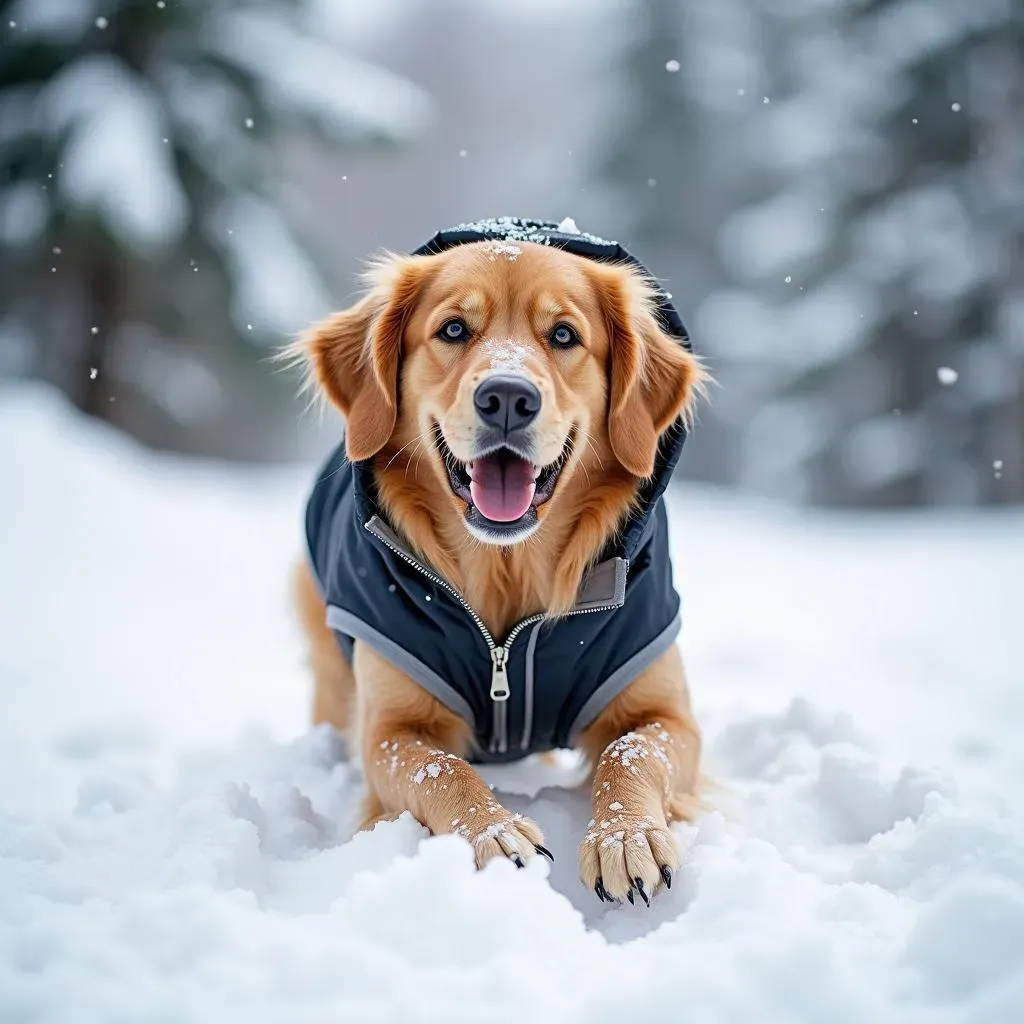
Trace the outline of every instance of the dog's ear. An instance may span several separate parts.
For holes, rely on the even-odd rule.
[[[403,334],[424,278],[424,258],[390,256],[383,259],[370,271],[368,278],[372,285],[370,292],[352,307],[334,314],[312,327],[298,346],[305,353],[312,376],[328,399],[341,411],[346,421],[346,450],[349,460],[356,461],[371,458],[381,450],[394,432],[398,410],[398,376]]]
[[[679,417],[690,419],[695,398],[702,388],[704,373],[699,360],[663,331],[654,315],[654,290],[640,275],[626,267],[601,267],[601,290],[611,344],[609,382],[608,428],[611,447],[618,461],[633,475],[646,479],[653,474],[659,440],[664,431]]]

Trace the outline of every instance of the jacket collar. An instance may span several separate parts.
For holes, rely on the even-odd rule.
[[[625,599],[625,590],[629,564],[626,558],[613,555],[600,561],[584,576],[571,612],[576,613],[621,607]],[[414,565],[442,579],[438,571],[424,563],[410,551],[403,537],[389,525],[382,515],[375,514],[363,524],[363,528],[380,542]],[[444,581],[446,586],[454,590],[450,582]]]

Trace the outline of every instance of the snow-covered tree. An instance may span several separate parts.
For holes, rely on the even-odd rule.
[[[281,169],[291,146],[307,132],[338,148],[395,142],[414,133],[426,113],[420,91],[388,73],[342,56],[317,19],[316,3],[298,0],[0,0],[0,364],[55,381],[88,413],[118,420],[124,415],[111,402],[157,405],[174,422],[200,417],[221,391],[218,381],[240,372],[267,379],[260,345],[281,340],[327,308],[323,255],[313,243],[316,212],[305,207]]]
[[[720,377],[741,390],[743,403],[755,410],[746,430],[744,478],[763,489],[825,503],[866,505],[993,502],[1024,499],[1024,59],[1024,7],[1012,0],[813,0],[782,7],[758,0],[766,24],[779,26],[783,57],[774,70],[778,90],[748,133],[747,144],[775,185],[771,199],[742,208],[725,226],[720,242],[739,286],[711,298],[702,318],[720,351]]]
[[[623,17],[624,47],[618,66],[620,107],[610,119],[605,156],[594,171],[594,181],[612,194],[621,212],[620,236],[677,289],[682,280],[695,289],[700,286],[688,273],[698,232],[693,209],[699,177],[697,108],[686,86],[688,77],[685,14],[676,0],[637,0]]]
[[[599,194],[607,198],[610,226],[603,229],[617,236],[666,282],[714,375],[720,376],[716,336],[700,330],[698,311],[703,300],[729,280],[730,272],[719,258],[716,238],[721,222],[732,208],[763,193],[763,183],[742,151],[742,137],[748,123],[751,98],[762,82],[759,23],[746,0],[635,0],[621,14],[622,47],[615,69],[616,103],[606,112],[592,178]],[[686,477],[733,483],[745,420],[737,421],[736,392],[729,386],[713,390],[713,402],[700,411],[700,426],[689,442],[684,467]],[[731,385],[728,361],[723,385]]]

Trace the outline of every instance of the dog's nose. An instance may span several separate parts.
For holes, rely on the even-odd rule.
[[[541,393],[529,380],[519,376],[505,375],[496,375],[487,378],[476,389],[474,399],[478,415],[484,424],[502,431],[505,436],[516,430],[526,427],[537,417],[541,407]]]

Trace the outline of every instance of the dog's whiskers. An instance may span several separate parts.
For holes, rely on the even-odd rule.
[[[420,461],[427,448],[424,447],[424,441],[427,440],[422,433],[419,438],[419,444],[414,460],[409,461],[411,465],[413,461],[415,462],[415,472],[414,479],[418,484],[418,474]],[[430,447],[434,450],[440,452],[440,438],[435,436],[430,443]],[[409,465],[407,463],[406,472],[407,479]]]
[[[567,445],[570,456],[576,456],[578,449],[578,437],[573,437],[567,440]],[[579,466],[585,474],[588,488],[592,487],[589,472],[582,459],[579,460]],[[599,457],[589,437],[585,435],[584,440],[596,457]]]
[[[388,470],[397,458],[411,445],[418,442],[422,442],[425,432],[421,432],[400,448],[395,453],[384,468],[384,471]]]

